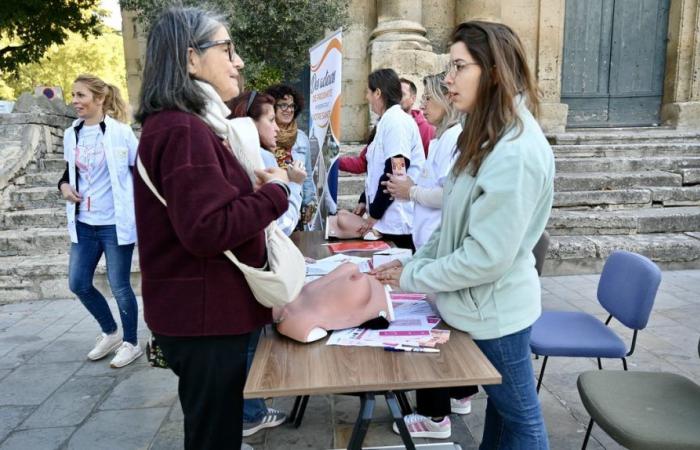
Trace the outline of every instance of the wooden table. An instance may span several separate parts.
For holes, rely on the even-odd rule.
[[[375,395],[380,394],[385,396],[407,450],[415,447],[405,426],[395,392],[423,388],[494,384],[502,382],[500,375],[466,333],[452,329],[448,343],[439,346],[440,353],[419,353],[387,352],[380,348],[327,346],[325,339],[312,343],[302,344],[273,332],[261,336],[244,390],[244,397],[249,398],[293,396],[307,396],[311,394],[332,394],[361,393],[361,409],[347,449],[360,449],[372,417]],[[330,255],[320,232],[297,233],[293,238],[304,254],[310,257],[319,258]]]

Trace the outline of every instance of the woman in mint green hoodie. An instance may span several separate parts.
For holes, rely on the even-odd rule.
[[[538,107],[537,89],[520,40],[510,28],[502,24],[472,21],[459,25],[453,33],[449,64],[445,79],[452,105],[469,116],[457,144],[459,154],[444,187],[441,225],[413,258],[379,267],[374,273],[381,281],[404,290],[434,294],[439,312],[448,324],[471,335],[477,345],[502,375],[502,384],[483,387],[488,395],[482,449],[548,449],[548,439],[535,386],[529,346],[530,328],[541,312],[540,286],[532,250],[544,230],[550,213],[553,196],[554,162],[552,150],[533,116]],[[406,416],[409,432],[438,429],[440,424],[422,416]]]

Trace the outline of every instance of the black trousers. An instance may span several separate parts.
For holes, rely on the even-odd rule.
[[[170,337],[157,334],[156,338],[170,367],[179,378],[178,390],[180,401],[184,414],[185,450],[237,450],[241,448],[242,434],[243,390],[246,378],[246,367],[247,349],[250,335],[189,337]]]
[[[416,389],[416,412],[424,416],[431,417],[436,417],[449,416],[451,412],[450,398],[461,399],[478,393],[478,386],[467,386],[463,387],[443,388]]]
[[[416,249],[413,242],[412,235],[410,234],[404,235],[386,234],[382,234],[382,240],[387,240],[393,242],[398,248],[402,248],[411,249],[415,254]]]

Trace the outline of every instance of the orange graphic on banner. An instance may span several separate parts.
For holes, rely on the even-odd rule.
[[[323,55],[320,61],[317,65],[311,66],[311,71],[316,72],[322,65],[327,56],[332,49],[336,49],[342,53],[342,45],[338,39],[334,38],[329,42]]]

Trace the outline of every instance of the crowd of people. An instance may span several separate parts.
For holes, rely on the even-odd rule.
[[[243,91],[241,72],[244,66],[223,18],[203,9],[178,7],[165,10],[150,28],[136,119],[143,127],[138,141],[127,122],[126,107],[116,88],[91,75],[80,75],[71,90],[78,118],[64,134],[66,170],[57,187],[65,199],[71,241],[69,286],[97,322],[102,332],[87,358],[98,361],[115,352],[109,365],[117,369],[133,362],[144,353],[137,338],[138,306],[129,278],[137,234],[144,318],[172,371],[178,376],[178,394],[184,412],[185,449],[240,448],[243,437],[286,421],[285,413],[268,407],[263,399],[243,400],[242,391],[262,328],[272,322],[272,311],[258,302],[247,277],[222,255],[229,249],[242,263],[256,268],[267,267],[267,229],[273,221],[287,236],[308,222],[317,208],[308,137],[296,124],[305,99],[295,88],[280,83],[263,91]],[[554,158],[537,121],[538,92],[519,37],[504,24],[473,21],[458,25],[452,34],[447,69],[424,77],[420,109],[415,109],[417,86],[388,67],[369,74],[365,99],[377,120],[360,155],[340,157],[339,170],[367,174],[364,188],[353,211],[360,219],[359,235],[372,231],[399,247],[414,250],[413,256],[377,267],[370,273],[380,282],[405,291],[431,294],[443,321],[469,334],[502,376],[502,384],[482,387],[488,396],[481,449],[548,449],[547,433],[535,388],[529,348],[530,328],[541,312],[540,288],[532,250],[545,227],[553,200]],[[448,438],[451,434],[450,413],[469,414],[476,387],[418,389],[415,412],[403,418],[412,437]],[[92,285],[96,266],[104,252],[108,279],[122,322],[121,334],[103,295]],[[252,146],[243,129],[254,125]]]

